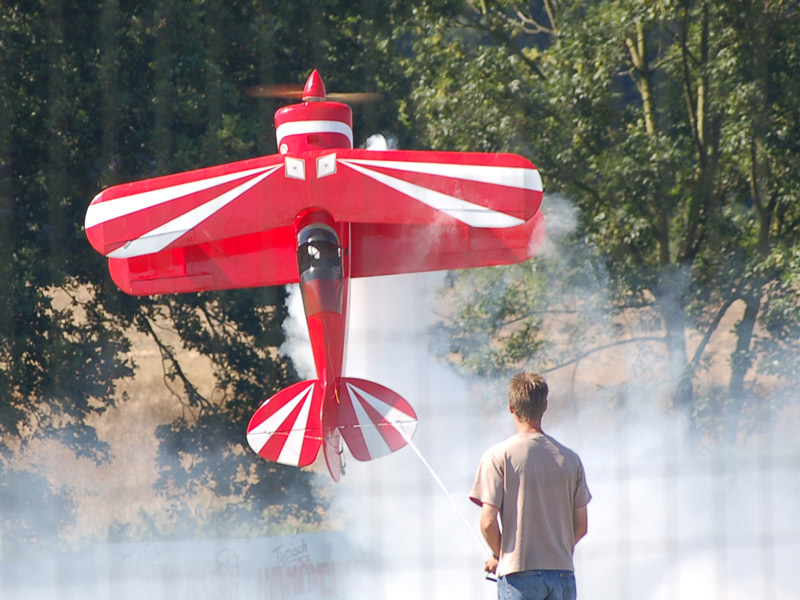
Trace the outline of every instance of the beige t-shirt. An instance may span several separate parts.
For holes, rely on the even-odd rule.
[[[478,506],[487,503],[499,509],[501,529],[501,551],[497,572],[498,576],[529,570],[574,570],[572,557],[574,548],[573,509],[587,505],[591,498],[580,457],[548,435],[537,433],[519,433],[488,449],[481,460],[470,497]]]

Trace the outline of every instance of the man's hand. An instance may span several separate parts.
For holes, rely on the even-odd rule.
[[[484,567],[484,571],[488,573],[495,574],[497,569],[498,563],[498,559],[493,556],[486,560]]]

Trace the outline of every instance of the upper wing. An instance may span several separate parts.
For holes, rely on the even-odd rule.
[[[292,156],[274,155],[110,188],[95,197],[86,214],[86,231],[91,244],[110,259],[110,269],[116,283],[131,294],[151,294],[279,284],[297,281],[293,224],[298,214],[310,206],[327,210],[337,223],[351,224],[351,275],[358,276],[455,268],[517,262],[531,255],[543,231],[539,208],[543,190],[538,172],[530,162],[516,155],[409,151],[378,151],[339,149]]]
[[[167,249],[197,245],[274,228],[292,223],[277,223],[271,216],[268,205],[276,202],[284,192],[282,188],[284,160],[282,156],[272,155],[266,157],[223,165],[111,187],[97,195],[90,204],[85,219],[87,237],[95,249],[112,259],[151,255]]]
[[[383,224],[446,225],[460,224],[477,228],[507,228],[521,225],[538,211],[542,194],[541,179],[537,170],[527,159],[518,155],[414,151],[339,150],[316,158],[317,176],[314,187],[324,189],[322,204],[339,221],[354,223]]]
[[[351,275],[355,277],[517,263],[533,255],[544,239],[544,221],[539,210],[543,191],[539,172],[530,161],[518,155],[444,152],[404,151],[375,152],[362,150],[336,152],[338,182],[332,177],[329,186],[332,198],[349,195],[360,199],[361,205],[354,203],[350,208],[354,213],[343,219],[351,223]]]

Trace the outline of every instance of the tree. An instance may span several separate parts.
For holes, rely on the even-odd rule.
[[[85,103],[89,91],[78,85],[82,76],[80,54],[68,46],[62,18],[54,16],[50,5],[25,12],[20,6],[5,4],[0,9],[0,177],[0,209],[3,230],[0,242],[0,269],[2,273],[0,332],[0,467],[4,530],[15,532],[6,539],[21,542],[26,532],[45,544],[53,538],[44,531],[33,531],[36,512],[19,497],[22,490],[40,489],[39,499],[52,497],[60,515],[53,522],[62,523],[69,511],[69,501],[61,490],[48,490],[39,475],[17,471],[10,461],[32,438],[57,437],[74,448],[77,453],[101,461],[107,458],[107,448],[85,422],[87,415],[102,411],[111,403],[114,379],[131,373],[131,365],[121,356],[129,345],[120,331],[105,331],[108,315],[99,298],[84,296],[85,268],[76,257],[81,256],[80,223],[70,218],[73,200],[87,187],[89,170],[85,165],[83,138],[89,119],[86,111],[72,110],[66,98]]]
[[[104,259],[89,248],[81,227],[90,197],[108,185],[276,152],[272,116],[279,102],[247,99],[243,89],[257,83],[303,81],[313,67],[322,70],[329,89],[349,91],[397,85],[392,65],[391,29],[382,14],[404,12],[403,3],[297,2],[154,0],[143,2],[109,1],[90,6],[73,0],[43,2],[5,2],[0,8],[0,244],[0,268],[6,284],[0,292],[0,496],[17,502],[12,482],[29,475],[31,484],[47,487],[40,475],[15,472],[12,458],[35,437],[57,436],[77,452],[103,462],[109,453],[85,419],[114,403],[114,381],[135,374],[136,365],[126,358],[129,330],[144,332],[160,350],[171,391],[186,408],[183,419],[162,428],[161,491],[175,507],[171,518],[151,526],[152,535],[193,535],[204,523],[216,522],[219,531],[242,518],[242,510],[264,527],[248,527],[249,535],[272,528],[265,515],[280,523],[293,513],[297,523],[315,526],[321,521],[325,500],[313,492],[314,474],[253,459],[243,444],[246,421],[261,401],[297,378],[289,359],[279,354],[285,310],[283,289],[245,290],[179,297],[135,298],[125,296],[111,284]],[[219,388],[213,399],[202,396],[181,365],[183,348],[196,349],[210,357]],[[390,122],[392,102],[355,111],[364,138]],[[218,498],[203,516],[180,511],[180,497],[201,488]],[[38,539],[24,514],[3,514],[3,531],[27,532],[19,541]],[[69,493],[51,489],[50,494],[64,499],[59,524],[69,517]],[[180,345],[167,343],[160,326],[178,332]],[[121,523],[116,534],[125,538],[133,529]]]
[[[589,307],[586,297],[570,298],[577,276],[607,283],[607,314],[639,313],[638,327],[613,343],[659,340],[666,350],[674,404],[716,433],[735,440],[742,412],[754,410],[766,400],[758,391],[757,373],[779,374],[786,383],[797,376],[797,284],[793,249],[798,243],[796,134],[799,12],[788,2],[544,2],[465,2],[437,13],[417,26],[417,57],[406,65],[420,80],[415,113],[423,115],[417,130],[436,144],[465,149],[471,139],[473,147],[521,151],[535,160],[542,171],[547,192],[569,198],[579,210],[575,229],[568,241],[582,256],[559,266],[546,257],[528,265],[510,267],[502,277],[490,271],[455,276],[457,289],[488,290],[487,280],[505,281],[499,292],[463,297],[449,327],[455,359],[471,369],[479,363],[500,372],[524,363],[525,349],[545,347],[540,327],[545,316]],[[709,341],[729,312],[739,311],[727,390],[701,385]],[[551,368],[578,360],[610,343],[578,337],[549,355]],[[580,328],[572,317],[572,333],[597,333],[597,328]],[[453,105],[470,119],[448,119]],[[692,347],[687,339],[689,330],[698,332],[701,340]],[[478,331],[493,344],[473,346]],[[545,288],[555,285],[561,293],[556,297]]]

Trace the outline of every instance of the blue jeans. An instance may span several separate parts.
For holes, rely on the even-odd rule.
[[[575,600],[577,596],[575,579],[573,571],[549,570],[531,570],[512,573],[502,576],[498,580],[498,600]]]

